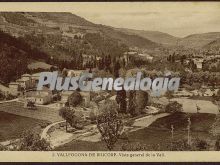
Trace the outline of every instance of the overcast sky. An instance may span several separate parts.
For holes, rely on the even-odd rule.
[[[44,7],[41,3],[37,3],[33,4],[27,3],[17,5],[13,4],[7,5],[6,3],[0,6],[0,10],[15,11],[45,11],[43,12],[62,11],[71,12],[84,18],[94,23],[108,25],[116,27],[136,29],[143,30],[151,30],[165,32],[175,36],[183,37],[192,34],[196,33],[215,32],[220,32],[220,2],[144,2],[108,3],[87,3],[44,3]]]

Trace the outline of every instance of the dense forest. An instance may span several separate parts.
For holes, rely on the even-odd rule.
[[[40,59],[47,60],[48,58],[47,54],[44,53],[35,48],[31,48],[23,39],[13,37],[1,31],[0,32],[0,81],[3,83],[7,83],[19,77],[19,76],[27,71],[27,67],[29,60],[34,59]]]
[[[32,60],[41,60],[46,62],[46,63],[58,66],[58,68],[63,69],[64,67],[70,69],[84,69],[84,67],[97,67],[102,68],[103,64],[107,58],[114,58],[123,55],[124,52],[128,50],[128,47],[124,44],[100,34],[86,34],[83,38],[77,37],[72,38],[64,37],[58,35],[54,35],[50,34],[48,35],[32,33],[34,34],[27,34],[22,37],[16,38],[8,34],[1,31],[0,34],[0,81],[3,83],[8,83],[20,77],[21,74],[28,72],[27,65]],[[92,61],[83,66],[83,54],[92,55]],[[95,59],[99,56],[102,60],[97,65]]]

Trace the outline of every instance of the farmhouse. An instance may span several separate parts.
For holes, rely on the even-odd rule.
[[[10,82],[9,84],[9,88],[11,92],[13,95],[17,95],[20,90],[20,86],[18,82]]]
[[[52,91],[45,87],[44,86],[43,90],[39,91],[31,91],[26,93],[26,100],[30,100],[36,103],[37,104],[38,104],[42,105],[47,104],[52,102],[53,96]]]
[[[20,79],[16,80],[16,82],[18,82],[21,87],[21,88],[28,89],[32,88],[33,86],[31,79],[31,75],[27,74],[23,74]]]
[[[67,76],[70,77],[76,77],[81,76],[82,73],[86,71],[84,70],[67,70]]]

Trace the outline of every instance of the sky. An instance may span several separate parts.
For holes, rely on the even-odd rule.
[[[220,32],[220,2],[116,2],[112,3],[102,2],[81,2],[71,3],[65,2],[67,3],[25,3],[17,4],[1,3],[0,7],[0,11],[26,11],[49,12],[70,12],[77,15],[82,17],[94,23],[108,25],[115,27],[142,30],[161,31],[179,37],[184,37],[188,35],[197,33],[214,32]]]

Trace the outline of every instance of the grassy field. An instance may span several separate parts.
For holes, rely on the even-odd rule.
[[[20,116],[15,115],[3,112],[0,112],[0,141],[11,140],[9,139],[19,138],[25,130],[32,130],[38,126],[39,126],[45,123],[44,121],[34,119]]]
[[[174,125],[174,139],[183,139],[187,137],[187,129],[186,131],[188,117],[190,117],[192,122],[191,126],[192,134],[192,138],[197,138],[208,140],[212,139],[212,135],[209,132],[210,128],[214,121],[215,115],[213,114],[191,114],[179,113],[177,114],[173,114],[159,119],[152,124],[148,127],[128,134],[129,141],[121,139],[116,143],[114,150],[121,150],[123,145],[127,143],[132,144],[141,144],[142,146],[146,146],[147,150],[168,150],[168,146],[170,145],[171,139],[171,131],[170,129],[171,125]],[[78,141],[74,141],[62,146],[57,148],[54,150],[73,151],[100,151],[107,150],[104,142],[92,142]]]

